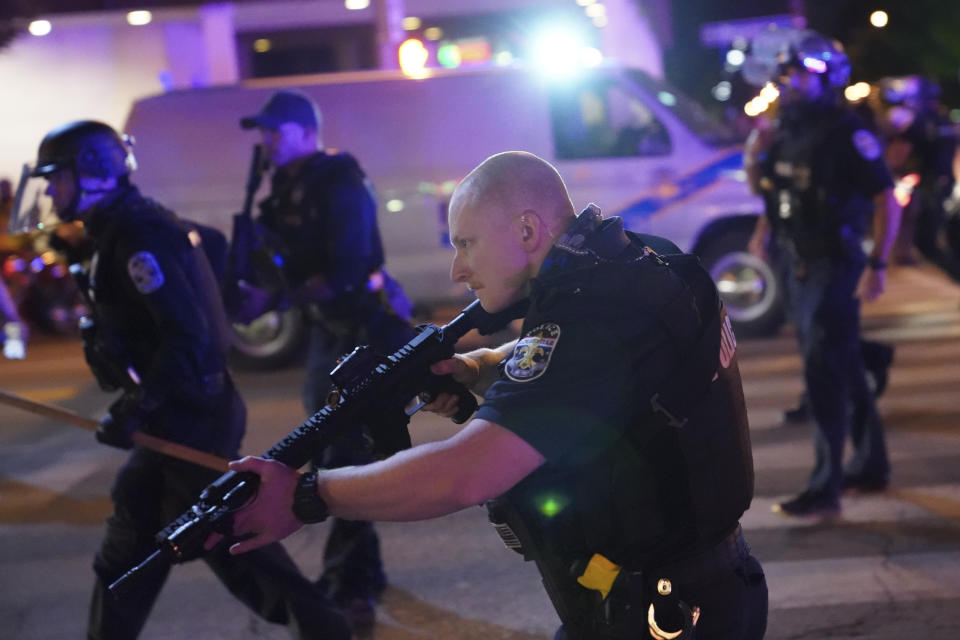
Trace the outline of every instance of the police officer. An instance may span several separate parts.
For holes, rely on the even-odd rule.
[[[237,554],[280,538],[327,515],[388,520],[422,520],[486,502],[490,518],[508,545],[535,561],[563,624],[557,638],[586,639],[665,637],[684,629],[700,638],[762,638],[766,626],[767,592],[763,571],[748,549],[738,522],[752,498],[754,471],[734,338],[711,279],[693,256],[683,255],[668,241],[624,232],[620,218],[604,219],[593,204],[577,216],[557,169],[531,153],[506,152],[488,158],[462,180],[452,196],[449,219],[454,256],[451,278],[473,289],[485,311],[498,312],[527,301],[521,339],[497,349],[482,349],[433,364],[434,374],[450,374],[484,395],[484,403],[466,427],[447,440],[418,446],[371,465],[301,475],[260,457],[231,462],[231,467],[260,473],[265,490],[254,504],[237,514],[235,532],[256,535],[230,548]],[[447,395],[431,404],[438,413],[451,416],[457,400]]]
[[[128,178],[134,162],[126,139],[105,123],[79,120],[51,131],[41,142],[33,175],[46,178],[57,216],[64,221],[81,220],[90,239],[79,283],[87,290],[93,316],[84,325],[84,350],[94,375],[104,390],[123,389],[95,433],[101,443],[133,451],[117,475],[111,494],[115,509],[107,521],[106,535],[94,561],[95,581],[88,625],[88,638],[136,638],[168,574],[168,568],[137,577],[129,594],[117,599],[106,588],[155,549],[154,535],[192,504],[201,491],[217,477],[217,472],[132,445],[131,436],[136,429],[220,456],[236,456],[245,430],[245,407],[226,370],[227,328],[218,288],[198,233],[160,205],[142,196]],[[269,545],[248,558],[234,558],[220,546],[202,557],[228,589],[257,614],[269,621],[288,625],[297,638],[350,638],[348,622],[301,573],[280,545]]]
[[[952,192],[954,183],[954,160],[958,149],[957,132],[953,124],[941,111],[939,105],[940,88],[934,81],[917,75],[903,78],[889,79],[883,92],[886,99],[894,104],[888,109],[884,124],[890,138],[890,148],[898,151],[887,160],[898,177],[913,174],[920,180],[912,187],[910,199],[903,212],[903,221],[895,250],[906,256],[912,243],[924,257],[956,281],[960,281],[960,257],[944,238],[947,224],[944,202]]]
[[[259,222],[278,251],[289,302],[302,305],[312,322],[303,395],[303,405],[308,416],[323,408],[331,383],[329,374],[339,358],[365,343],[386,355],[407,342],[415,333],[409,323],[411,306],[399,284],[384,270],[384,255],[376,218],[376,205],[371,185],[354,157],[346,153],[322,152],[320,111],[311,99],[299,91],[283,90],[273,93],[257,113],[241,120],[243,129],[259,128],[273,170],[269,197],[261,203]],[[370,522],[338,519],[334,520],[324,555],[324,571],[318,584],[342,606],[358,627],[373,625],[374,603],[386,586],[377,533]],[[332,446],[316,463],[327,468],[369,461],[360,443]]]
[[[887,260],[897,232],[900,211],[893,196],[892,179],[883,159],[881,144],[855,113],[839,104],[839,94],[850,74],[846,57],[838,44],[811,31],[783,30],[771,72],[780,92],[780,113],[772,127],[757,130],[748,141],[746,166],[751,182],[766,201],[766,216],[759,219],[750,246],[752,251],[763,256],[771,234],[782,266],[786,292],[803,360],[806,392],[815,425],[815,465],[805,490],[793,498],[774,505],[773,510],[781,515],[817,518],[834,517],[840,513],[840,496],[843,489],[873,491],[886,488],[890,472],[880,417],[866,379],[860,346],[859,299],[873,300],[885,289]],[[869,257],[864,254],[861,243],[873,214],[873,246]],[[854,456],[843,471],[843,451],[848,432],[854,443]]]

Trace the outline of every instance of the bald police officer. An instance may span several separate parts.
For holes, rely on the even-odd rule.
[[[577,215],[560,176],[546,161],[525,152],[506,152],[488,158],[460,183],[451,200],[449,222],[455,253],[451,277],[474,291],[486,311],[497,312],[527,301],[521,339],[497,349],[483,349],[432,365],[436,374],[450,374],[484,396],[484,403],[466,427],[447,440],[421,445],[369,465],[301,475],[282,465],[255,457],[231,463],[232,468],[261,474],[263,490],[255,503],[237,515],[236,532],[255,536],[230,548],[239,554],[283,537],[328,515],[383,520],[415,520],[435,517],[482,503],[507,544],[537,564],[563,625],[556,637],[583,640],[663,637],[683,629],[699,638],[762,638],[766,626],[767,592],[763,571],[750,552],[738,522],[753,497],[753,465],[734,338],[712,281],[694,256],[679,254],[671,242],[624,232],[620,218],[605,219],[593,204]],[[440,414],[452,414],[456,400],[445,396],[432,405]]]

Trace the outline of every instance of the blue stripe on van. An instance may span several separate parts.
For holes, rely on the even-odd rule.
[[[686,198],[718,181],[723,174],[728,172],[742,169],[743,163],[743,151],[739,149],[678,180],[675,182],[676,192],[666,197],[658,196],[645,197],[629,205],[621,211],[614,214],[624,218],[625,226],[630,227],[630,219],[646,219],[667,206],[682,199]]]

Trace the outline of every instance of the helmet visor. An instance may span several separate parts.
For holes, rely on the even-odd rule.
[[[60,221],[54,210],[52,199],[45,192],[47,187],[46,180],[42,177],[38,177],[37,171],[25,163],[19,181],[17,185],[9,218],[6,222],[5,232],[12,235],[22,234],[40,230],[49,229],[57,225]]]

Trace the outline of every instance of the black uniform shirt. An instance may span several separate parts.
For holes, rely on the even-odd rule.
[[[651,314],[632,315],[638,304],[657,304],[655,296],[646,301],[637,299],[637,282],[603,283],[602,290],[621,288],[622,296],[587,295],[578,284],[580,276],[591,270],[593,260],[565,247],[565,240],[587,237],[583,247],[600,255],[618,254],[629,242],[619,218],[600,221],[599,211],[592,208],[583,213],[551,251],[534,284],[531,309],[524,321],[522,335],[500,378],[488,389],[477,415],[511,430],[540,452],[550,464],[564,464],[583,457],[593,457],[631,428],[638,404],[645,406],[666,371],[671,370],[677,359],[675,346]],[[637,257],[641,260],[655,260],[649,257]]]
[[[128,187],[99,204],[85,224],[97,247],[89,268],[89,282],[99,337],[110,345],[122,369],[129,365],[139,378],[144,393],[155,401],[177,403],[203,393],[204,378],[222,373],[225,369],[229,337],[219,289],[196,232],[191,232],[173,213],[140,195],[136,188]],[[181,441],[192,428],[190,424],[165,424],[165,435]]]

